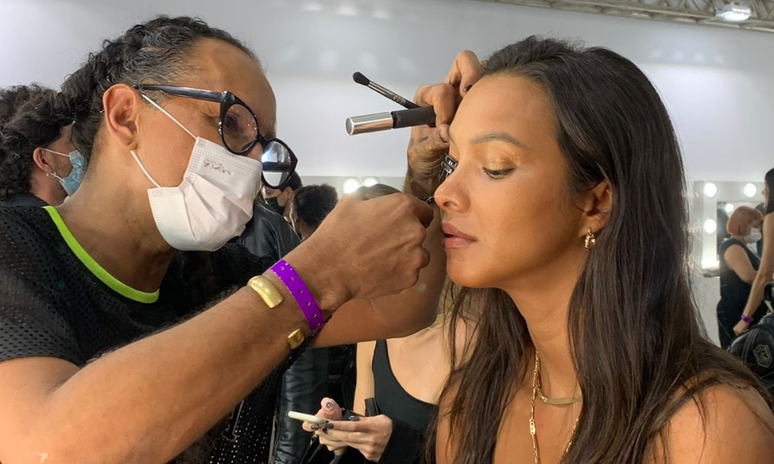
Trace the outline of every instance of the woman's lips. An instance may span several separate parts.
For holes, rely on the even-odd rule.
[[[446,222],[441,225],[444,236],[443,245],[445,249],[458,249],[467,247],[476,242],[476,239],[464,233],[450,223]]]

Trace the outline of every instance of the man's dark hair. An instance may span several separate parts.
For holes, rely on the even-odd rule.
[[[316,229],[334,208],[338,201],[338,195],[335,188],[326,184],[321,185],[311,185],[299,188],[295,193],[294,201],[295,210],[299,219],[300,219],[311,228]]]
[[[102,123],[102,98],[105,91],[115,84],[121,83],[131,85],[150,83],[174,84],[185,73],[196,72],[190,60],[191,54],[201,39],[214,39],[233,45],[258,61],[250,49],[225,31],[210,26],[199,18],[159,16],[144,23],[136,25],[115,39],[105,40],[100,51],[90,54],[82,67],[69,76],[62,86],[62,98],[76,122],[72,135],[73,141],[87,161],[90,160],[95,144],[98,144],[97,133]],[[165,97],[162,93],[153,98],[159,102]]]

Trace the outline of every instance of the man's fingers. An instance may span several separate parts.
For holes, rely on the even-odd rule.
[[[444,82],[451,85],[457,90],[459,96],[462,97],[467,93],[468,88],[477,82],[483,75],[483,65],[474,52],[466,50],[458,54]]]
[[[415,102],[421,106],[432,106],[436,115],[436,126],[451,123],[455,114],[457,105],[457,90],[451,85],[443,83],[444,84],[438,84],[420,87],[415,97]]]
[[[434,209],[423,201],[416,199],[412,199],[412,205],[414,209],[414,213],[425,228],[428,228],[434,220]]]
[[[425,168],[435,171],[443,158],[449,152],[449,126],[445,124],[433,128],[425,127],[412,132],[412,137],[408,149],[408,153],[409,159],[413,159],[415,164],[420,162],[419,167],[426,163],[429,165]]]

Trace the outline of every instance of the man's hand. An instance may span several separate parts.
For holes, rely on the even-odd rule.
[[[449,148],[449,127],[460,103],[469,90],[483,75],[483,68],[477,56],[472,51],[463,51],[457,55],[448,74],[442,83],[420,87],[415,96],[415,102],[421,106],[432,106],[436,114],[435,127],[423,126],[413,126],[407,154],[409,169],[407,190],[418,197],[430,197],[437,186],[441,163]]]
[[[408,195],[396,194],[365,201],[360,193],[354,193],[340,202],[315,233],[286,258],[309,285],[322,309],[332,311],[347,301],[355,299],[366,299],[398,293],[412,286],[418,281],[420,270],[429,264],[430,254],[423,246],[427,233],[426,228],[432,223],[434,216],[433,209],[424,203]]]

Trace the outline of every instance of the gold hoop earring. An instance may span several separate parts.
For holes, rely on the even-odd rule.
[[[590,251],[595,248],[596,244],[596,237],[591,228],[590,228],[588,233],[585,238],[585,248]]]

